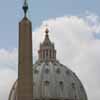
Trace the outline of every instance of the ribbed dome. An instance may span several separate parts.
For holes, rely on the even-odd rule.
[[[58,62],[53,63],[51,62],[46,63],[46,62],[41,63],[37,62],[38,63],[34,64],[33,69],[33,91],[34,97],[32,98],[37,99],[39,99],[40,100],[41,98],[46,99],[58,99],[79,100],[87,100],[87,98],[84,88],[82,84],[76,75],[69,69],[65,66],[61,64]],[[17,86],[17,82],[16,82],[13,87],[10,95],[9,100],[15,100],[16,90]]]
[[[81,83],[75,74],[76,73],[74,73],[65,66],[56,61],[57,62],[51,63],[53,62],[44,63],[46,62],[41,63],[37,63],[35,64],[33,69],[34,83],[33,94],[34,92],[34,99],[46,98],[51,99],[60,99],[77,100],[87,100],[87,99],[84,88],[83,87]]]
[[[58,61],[56,59],[56,51],[54,47],[54,46],[49,39],[48,33],[46,30],[46,35],[45,39],[41,45],[40,46],[39,54],[39,58],[37,62],[33,65],[33,99],[37,100],[46,99],[44,100],[50,99],[57,100],[87,100],[87,96],[83,86],[81,82],[75,74],[74,72],[73,72],[67,67],[62,64]],[[16,97],[17,81],[16,81],[11,91],[10,95],[9,100],[15,100]],[[46,42],[48,41],[49,43]],[[46,43],[47,45],[44,44]]]

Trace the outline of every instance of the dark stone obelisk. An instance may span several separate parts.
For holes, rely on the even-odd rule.
[[[32,25],[30,21],[27,17],[26,14],[27,14],[28,6],[26,2],[26,0],[25,0],[23,8],[24,12],[24,14],[25,14],[23,19],[22,20],[19,24],[19,56],[18,61],[19,59],[18,64],[18,81],[17,96],[17,100],[32,100],[33,98],[33,81],[32,66]]]

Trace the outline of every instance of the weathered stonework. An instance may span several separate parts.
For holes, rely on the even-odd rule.
[[[18,81],[17,96],[17,100],[32,100],[33,96],[33,79],[32,75],[33,77],[32,70],[32,27],[31,23],[28,19],[27,17],[24,17],[22,21],[19,24],[19,56],[18,61],[19,59],[18,66]]]

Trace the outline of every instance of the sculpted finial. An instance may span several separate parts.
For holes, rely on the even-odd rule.
[[[26,16],[28,9],[28,5],[27,0],[24,0],[24,3],[23,8],[25,16]]]

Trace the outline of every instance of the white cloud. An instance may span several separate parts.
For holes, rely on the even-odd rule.
[[[69,16],[61,17],[53,19],[50,19],[46,21],[44,21],[40,27],[36,29],[34,33],[33,34],[33,46],[35,49],[34,55],[35,54],[36,54],[37,49],[41,40],[43,40],[44,34],[44,25],[47,24],[48,24],[50,31],[50,36],[51,40],[55,42],[55,44],[57,51],[57,55],[59,60],[70,68],[74,71],[75,71],[77,75],[78,75],[85,87],[88,95],[89,100],[100,100],[100,80],[99,76],[100,70],[99,65],[100,67],[100,60],[99,62],[100,56],[100,40],[96,38],[96,34],[99,34],[100,32],[100,25],[99,16],[91,14],[90,14],[83,17],[73,16]],[[97,92],[94,92],[95,91]]]
[[[33,42],[34,54],[33,52],[34,58],[34,62],[37,56],[37,50],[39,49],[39,45],[42,40],[43,40],[44,36],[44,25],[47,24],[48,24],[50,31],[50,38],[55,44],[57,51],[57,57],[60,62],[66,65],[74,71],[75,71],[77,75],[78,75],[85,87],[88,95],[89,100],[100,100],[100,80],[99,76],[100,70],[99,66],[100,64],[99,58],[100,60],[100,40],[95,37],[96,35],[100,33],[100,25],[99,16],[91,14],[88,15],[80,17],[76,16],[69,16],[59,17],[54,19],[50,19],[46,21],[43,21],[42,25],[33,31]],[[0,81],[0,100],[6,100],[8,96],[9,91],[13,83],[16,79],[17,73],[16,74],[17,64],[17,49],[15,49],[11,51],[3,49],[1,49],[0,52]]]
[[[16,68],[17,62],[17,49],[14,49],[10,51],[11,50],[1,49],[0,50],[0,100],[7,100],[8,98],[8,96],[10,92],[11,86],[12,88],[13,83],[16,79],[17,73],[16,72],[17,66]]]
[[[8,96],[10,92],[11,86],[12,88],[13,83],[16,79],[16,72],[12,70],[7,68],[7,69],[0,70],[0,100],[8,100]]]
[[[15,67],[17,64],[17,49],[16,48],[12,50],[7,50],[2,48],[1,50],[0,48],[0,68],[2,69],[6,67],[9,67],[15,70],[16,67]]]

